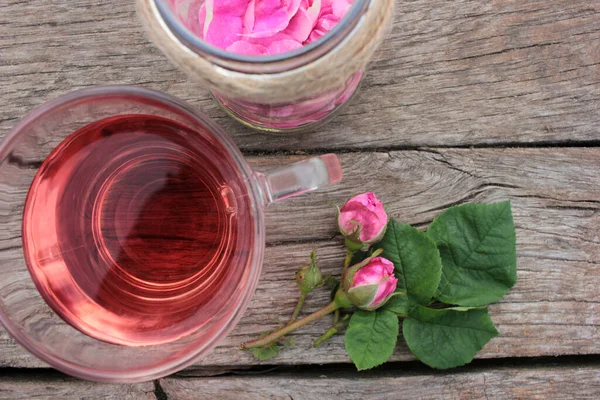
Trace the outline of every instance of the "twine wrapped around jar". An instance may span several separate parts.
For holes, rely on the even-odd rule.
[[[350,25],[344,36],[329,49],[321,50],[322,54],[318,57],[303,55],[266,64],[252,71],[241,61],[219,59],[192,48],[174,33],[162,16],[155,0],[137,0],[138,14],[152,40],[173,64],[210,90],[225,98],[236,99],[263,104],[290,104],[344,86],[349,79],[364,69],[390,28],[394,9],[394,0],[373,0],[361,2],[356,0],[353,7],[362,6],[361,14],[354,24]]]

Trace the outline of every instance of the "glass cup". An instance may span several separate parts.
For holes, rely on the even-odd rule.
[[[327,121],[349,101],[358,88],[367,65],[391,26],[395,0],[355,0],[346,14],[335,27],[320,39],[297,50],[277,55],[263,56],[244,56],[225,51],[202,40],[197,16],[204,0],[137,0],[138,14],[150,37],[160,50],[178,67],[209,90],[214,98],[229,115],[248,126],[263,131],[279,133],[298,132],[310,130]]]
[[[336,156],[331,154],[313,158],[263,174],[252,170],[230,137],[202,113],[180,101],[164,94],[139,88],[114,86],[87,89],[71,93],[42,105],[20,121],[7,135],[0,144],[0,321],[12,336],[29,351],[50,365],[66,373],[85,379],[107,382],[135,382],[156,379],[183,369],[208,353],[236,324],[244,312],[257,284],[262,266],[265,242],[264,209],[268,204],[340,181],[342,176],[340,165]],[[30,186],[43,162],[56,146],[78,129],[105,118],[131,114],[157,116],[177,122],[207,140],[224,155],[227,162],[221,167],[232,172],[227,195],[237,203],[239,241],[230,245],[238,255],[235,265],[227,265],[226,276],[227,285],[201,307],[194,317],[203,323],[198,328],[173,341],[156,345],[140,346],[118,345],[89,336],[67,323],[44,300],[31,276],[24,254],[22,226],[24,207]],[[47,257],[62,257],[60,245],[47,249],[39,244],[38,252]],[[48,221],[32,221],[42,226]]]

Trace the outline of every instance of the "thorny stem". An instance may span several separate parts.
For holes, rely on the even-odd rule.
[[[293,323],[297,318],[300,313],[305,301],[306,298],[308,293],[302,292],[299,298],[295,309],[290,319],[286,325],[289,325]]]
[[[334,302],[331,303],[312,314],[309,315],[263,337],[240,345],[240,349],[244,350],[263,347],[305,325],[322,318],[338,309],[340,307]]]

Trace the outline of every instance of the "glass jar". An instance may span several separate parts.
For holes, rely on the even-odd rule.
[[[394,0],[356,0],[342,20],[320,40],[293,51],[277,55],[261,56],[246,56],[232,53],[210,45],[193,32],[198,32],[196,15],[204,0],[137,0],[138,14],[153,41],[177,67],[205,86],[227,113],[239,121],[258,130],[281,133],[309,130],[330,119],[344,104],[348,103],[358,88],[364,74],[365,68],[390,28],[394,9]]]

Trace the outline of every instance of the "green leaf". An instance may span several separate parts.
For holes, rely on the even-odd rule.
[[[295,338],[291,337],[287,337],[285,336],[280,338],[275,342],[278,347],[278,348],[282,348],[295,347],[296,343],[295,342]]]
[[[427,233],[435,240],[440,251],[443,265],[442,277],[435,297],[444,303],[465,306],[483,306],[501,299],[516,282],[516,238],[510,201],[494,204],[469,204],[450,208],[435,219],[429,228]]]
[[[381,309],[393,312],[398,316],[405,317],[408,313],[409,306],[409,302],[407,296],[403,295],[395,295],[388,300],[385,305],[381,307]]]
[[[407,344],[412,353],[420,360],[431,367],[441,369],[448,369],[470,363],[476,354],[489,340],[499,334],[488,314],[487,309],[474,309],[466,311],[447,309],[435,310],[420,306],[411,307],[409,317],[403,321],[403,334]]]
[[[263,347],[255,348],[250,350],[255,358],[261,361],[269,360],[275,357],[279,354],[279,348],[273,343]]]
[[[351,317],[348,328],[345,335],[345,345],[347,352],[359,371],[369,369],[382,364],[387,361],[392,354],[396,343],[399,331],[399,326],[398,317],[392,312],[384,310],[370,311],[357,310]]]
[[[288,337],[284,336],[262,347],[258,348],[248,349],[253,355],[256,359],[263,361],[271,359],[277,356],[281,348],[295,347],[295,339],[292,337]],[[267,331],[262,333],[259,337],[262,338],[273,332],[271,331]]]
[[[434,241],[426,234],[406,224],[398,222],[392,219],[389,223],[386,232],[382,240],[373,247],[380,248],[384,250],[381,256],[393,262],[395,267],[395,275],[398,279],[397,291],[407,292],[404,300],[407,305],[409,299],[418,304],[427,305],[434,295],[440,281],[442,267],[439,252]]]

